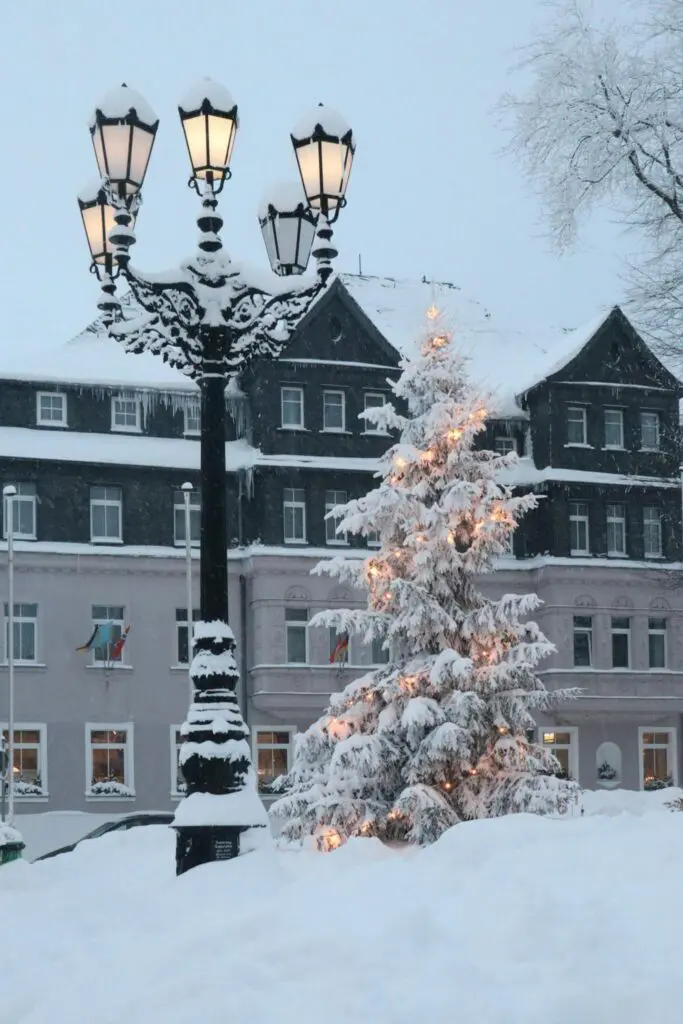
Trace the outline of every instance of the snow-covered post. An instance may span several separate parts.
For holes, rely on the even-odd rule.
[[[269,253],[272,269],[283,278],[306,270],[317,228],[317,275],[294,286],[274,278],[268,290],[251,278],[223,251],[217,197],[230,175],[230,161],[238,124],[237,107],[227,89],[207,79],[188,94],[178,109],[192,167],[191,184],[201,198],[198,255],[173,272],[147,276],[130,265],[130,252],[143,183],[159,120],[141,96],[124,86],[108,94],[95,111],[90,126],[103,190],[82,195],[80,205],[93,263],[103,286],[99,306],[111,337],[132,353],[151,351],[198,383],[201,396],[201,482],[200,621],[195,624],[190,674],[193,688],[190,709],[182,729],[181,769],[186,782],[186,797],[176,808],[176,869],[179,874],[207,861],[230,858],[252,847],[256,836],[267,834],[267,816],[258,795],[246,728],[235,694],[239,677],[235,659],[235,639],[228,623],[228,595],[226,457],[226,389],[255,358],[276,358],[328,281],[335,250],[331,243],[331,226],[342,209],[355,148],[351,130],[337,113],[321,106],[299,123],[292,138],[303,188],[278,193],[267,206]],[[129,284],[133,302],[124,308],[115,295],[117,274]],[[188,622],[193,603],[188,589]]]

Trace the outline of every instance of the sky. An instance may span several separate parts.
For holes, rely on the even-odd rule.
[[[255,212],[264,189],[297,174],[288,133],[300,116],[321,101],[341,112],[354,130],[358,146],[345,208],[336,226],[337,270],[398,277],[424,277],[455,282],[512,327],[578,326],[623,298],[622,262],[632,246],[608,210],[593,216],[571,254],[559,256],[546,238],[541,205],[512,158],[501,152],[507,138],[494,108],[502,92],[523,81],[509,77],[510,67],[545,15],[541,0],[349,0],[342,4],[311,0],[223,0],[205,6],[174,0],[117,0],[112,6],[89,0],[35,0],[4,5],[0,38],[0,121],[4,134],[0,163],[2,345],[56,345],[76,335],[96,314],[97,292],[75,196],[97,174],[87,122],[94,105],[111,87],[124,82],[144,95],[161,121],[144,190],[132,263],[149,272],[169,269],[195,251],[198,199],[187,186],[189,166],[176,106],[188,88],[207,75],[228,87],[240,109],[240,127],[233,156],[233,176],[221,195],[224,246],[233,258],[268,265]],[[618,0],[598,0],[602,11],[617,10]]]

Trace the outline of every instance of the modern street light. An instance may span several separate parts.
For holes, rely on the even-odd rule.
[[[6,751],[7,771],[7,821],[10,826],[14,826],[14,734],[15,712],[15,662],[14,639],[14,508],[17,489],[14,485],[6,485],[3,489],[5,520],[7,535],[8,561],[8,616],[7,639],[8,683],[8,738]]]
[[[102,295],[98,305],[110,335],[130,353],[153,352],[199,384],[201,399],[200,621],[194,625],[191,671],[194,698],[182,729],[181,765],[188,792],[175,814],[177,874],[211,860],[226,859],[252,847],[255,834],[267,827],[267,817],[257,793],[248,736],[235,693],[239,677],[235,661],[235,638],[228,624],[226,449],[226,385],[255,359],[279,356],[299,322],[328,283],[336,254],[331,227],[343,206],[355,148],[352,131],[338,114],[321,105],[298,123],[291,136],[302,186],[276,192],[258,211],[272,270],[285,280],[267,290],[224,252],[220,236],[223,220],[217,210],[218,195],[231,175],[230,164],[239,121],[237,107],[227,89],[207,79],[187,95],[178,109],[192,169],[190,184],[201,198],[199,253],[174,271],[158,275],[143,274],[129,264],[142,186],[159,122],[144,99],[124,85],[108,94],[96,109],[89,124],[102,183],[78,198],[95,272],[101,281]],[[116,294],[115,278],[121,276],[130,288],[133,303],[124,310]],[[304,272],[311,254],[317,262],[317,275],[294,286],[290,277]],[[188,616],[192,604],[188,591]]]

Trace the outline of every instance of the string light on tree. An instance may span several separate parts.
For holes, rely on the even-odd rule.
[[[341,693],[332,696],[326,715],[302,735],[290,772],[282,779],[283,796],[271,807],[285,842],[297,842],[328,825],[341,840],[367,834],[367,821],[378,838],[427,844],[462,820],[519,811],[563,812],[577,797],[577,787],[553,774],[559,768],[549,748],[527,740],[535,709],[545,709],[569,693],[547,694],[534,669],[551,647],[536,624],[526,619],[540,603],[534,595],[489,599],[478,590],[478,580],[508,548],[510,535],[520,517],[537,503],[534,495],[516,496],[497,482],[501,469],[510,465],[513,457],[474,447],[487,419],[487,403],[467,379],[466,366],[436,308],[430,308],[418,358],[403,363],[401,378],[393,388],[409,413],[399,415],[391,405],[381,408],[382,424],[400,431],[400,439],[382,460],[382,482],[368,494],[346,504],[339,526],[346,533],[379,534],[381,548],[364,562],[340,557],[321,564],[317,571],[367,589],[367,609],[337,609],[316,615],[311,624],[388,643],[390,661],[348,684]],[[349,730],[325,729],[324,722],[341,717]]]

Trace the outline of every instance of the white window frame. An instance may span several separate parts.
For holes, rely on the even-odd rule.
[[[201,540],[201,496],[197,490],[193,489],[190,493],[190,547],[199,549]],[[178,527],[180,521],[184,533],[185,515],[185,503],[182,490],[174,489],[173,522],[174,546],[184,548],[186,544],[185,536],[179,537]],[[198,513],[199,537],[192,537],[192,524],[193,518],[193,513]]]
[[[373,549],[377,549],[381,548],[382,544],[381,538],[379,534],[379,531],[375,531],[377,536],[370,535],[366,535],[366,541],[367,547]]]
[[[307,517],[306,510],[307,504],[305,499],[306,493],[304,488],[285,487],[283,490],[283,539],[285,544],[303,544],[307,543]],[[287,537],[287,509],[298,509],[302,510],[302,536]],[[294,494],[299,493],[304,494],[304,500],[286,497],[289,494]]]
[[[626,525],[626,508],[624,504],[609,502],[606,507],[606,530],[607,552],[608,557],[627,557]],[[623,542],[622,550],[614,547],[610,547],[610,525],[616,528],[621,523],[621,531]],[[620,509],[623,514],[617,515],[611,514],[610,510]]]
[[[587,670],[593,667],[593,659],[594,655],[593,644],[593,617],[591,614],[581,615],[574,614],[572,621],[572,663],[573,667],[579,670]],[[575,638],[577,634],[587,634],[589,638],[588,642],[589,654],[588,665],[577,665],[576,660]],[[576,625],[576,619],[590,619],[590,625]]]
[[[323,392],[323,432],[330,433],[346,433],[346,392],[341,389],[329,389],[325,388]],[[327,397],[332,395],[341,396],[341,401],[340,405],[341,411],[341,426],[328,426],[326,423],[326,412],[327,408],[326,401]]]
[[[391,652],[390,648],[383,648],[383,653],[384,657],[380,661],[376,660],[374,656],[375,648],[375,643],[379,647],[383,642],[384,638],[373,637],[370,643],[370,657],[371,665],[376,666],[384,665],[389,663],[391,659]]]
[[[300,608],[297,606],[285,606],[284,610],[285,622],[285,665],[291,665],[298,666],[310,664],[310,646],[308,622],[310,618],[309,612],[307,608]],[[304,634],[305,646],[305,661],[289,661],[289,636],[290,630],[303,630]],[[296,619],[288,620],[288,611],[301,611],[306,613],[306,619]]]
[[[653,672],[662,671],[666,671],[668,664],[668,619],[664,616],[659,615],[655,616],[651,615],[648,618],[648,669]],[[650,636],[660,636],[663,638],[664,663],[662,666],[655,666],[651,665],[650,649]],[[663,627],[652,627],[651,622],[664,622]]]
[[[182,740],[177,739],[181,730],[181,725],[170,725],[170,781],[171,785],[170,792],[171,799],[182,799],[186,794],[186,789],[178,789],[178,785],[180,781],[180,769],[178,761]]]
[[[501,454],[509,454],[507,453],[517,452],[517,446],[516,439],[508,435],[496,435],[494,439],[494,448],[496,453]]]
[[[67,394],[60,392],[38,391],[36,395],[36,425],[53,428],[62,428],[67,426]],[[54,399],[58,397],[61,401],[61,419],[43,418],[42,399],[44,398]]]
[[[259,777],[258,768],[258,755],[260,750],[276,750],[285,749],[287,753],[287,772],[292,768],[294,737],[297,732],[296,726],[260,724],[252,727],[252,761],[258,782]],[[288,743],[259,743],[258,736],[264,733],[288,733],[289,737]],[[270,795],[265,793],[266,798]]]
[[[280,391],[281,403],[281,424],[280,426],[282,430],[305,430],[305,424],[304,390],[303,387],[294,385],[281,385]],[[298,423],[285,423],[284,411],[285,405],[285,392],[296,392],[299,397],[299,406],[300,418]]]
[[[647,505],[643,507],[643,550],[644,558],[649,559],[654,559],[661,558],[663,554],[663,547],[662,510],[660,506],[656,505]],[[658,546],[656,551],[648,551],[646,541],[648,533],[648,525],[651,527],[656,524],[658,528]],[[658,514],[656,519],[649,518],[647,514],[650,510],[655,510]]]
[[[90,536],[91,543],[122,543],[122,528],[123,494],[121,487],[112,485],[91,485],[89,501],[90,513]],[[118,536],[106,536],[96,535],[94,531],[94,521],[93,512],[95,506],[106,508],[113,507],[118,507]],[[96,490],[104,490],[106,495],[102,498],[94,498],[92,492]],[[118,491],[118,499],[107,496],[107,491]]]
[[[124,784],[131,792],[133,798],[135,794],[134,773],[134,722],[114,723],[85,722],[85,796],[88,801],[100,800],[107,801],[132,799],[127,796],[96,794],[91,793],[93,773],[93,765],[92,754],[94,749],[119,749],[119,744],[98,744],[94,748],[92,742],[92,731],[121,731],[126,733],[126,739],[124,747]]]
[[[141,433],[141,403],[139,399],[127,397],[120,395],[114,395],[111,399],[111,431],[116,432]],[[135,409],[135,424],[119,423],[116,422],[117,411],[124,411],[122,410],[117,410],[117,403],[124,405],[133,405]]]
[[[7,540],[8,532],[8,506],[11,499],[13,502],[13,536],[15,540],[37,540],[37,487],[33,481],[16,482],[16,494],[13,498],[3,497],[3,537]],[[23,504],[30,505],[31,509],[32,527],[32,532],[21,532],[18,528],[21,521],[21,514],[19,506]]]
[[[630,615],[611,615],[610,620],[610,659],[612,663],[611,668],[614,671],[627,671],[631,669],[632,663],[632,624]],[[627,635],[627,664],[624,666],[614,666],[614,656],[613,637],[616,635]],[[622,627],[614,627],[612,621],[616,619],[626,619],[629,623],[628,628]]]
[[[181,629],[188,630],[187,608],[177,608],[175,610],[175,631],[174,635],[175,653],[174,666],[187,668],[190,662],[184,662],[180,660],[180,633]],[[200,620],[200,610],[197,608],[193,608],[193,625]],[[188,633],[188,656],[191,660],[192,647],[191,638]],[[178,612],[184,612],[186,618],[182,619],[178,618]]]
[[[33,795],[27,794],[21,795],[15,792],[14,801],[38,802],[47,800],[49,793],[48,782],[47,743],[47,724],[41,723],[14,722],[14,733],[28,731],[35,731],[39,733],[38,762],[38,771],[41,781],[41,793]],[[15,741],[13,749],[32,749],[35,744],[25,744]],[[9,732],[8,722],[0,722],[0,736],[5,732]]]
[[[91,632],[96,625],[103,625],[109,621],[120,628],[120,635],[114,639],[115,644],[122,634],[125,627],[125,606],[91,605]],[[92,648],[92,667],[105,668],[109,666],[110,660],[110,651],[108,648],[106,657],[97,657],[98,649]],[[116,608],[120,608],[122,612],[122,617],[108,616],[103,618],[94,616],[93,612],[94,608],[105,608],[109,610]],[[127,643],[124,643],[120,656],[115,661],[111,662],[112,667],[115,668],[127,664],[126,659],[126,654],[128,647]]]
[[[14,608],[24,608],[28,606],[33,606],[37,609],[35,616],[26,615],[15,611],[14,620],[14,625],[25,623],[33,623],[33,659],[23,659],[17,656],[17,650],[21,648],[15,642],[14,659],[14,664],[30,666],[39,664],[38,657],[38,625],[39,607],[36,602],[28,601],[19,602],[15,601]],[[8,664],[8,634],[9,626],[8,605],[6,601],[3,607],[4,621],[4,657],[3,664]]]
[[[586,406],[578,405],[568,405],[566,418],[567,430],[567,438],[566,447],[588,447],[587,436],[587,410]],[[571,413],[581,413],[582,431],[583,441],[573,441],[569,440],[570,433],[569,428],[570,419],[573,422],[578,422],[578,419],[570,417]]]
[[[667,760],[673,786],[678,786],[677,730],[669,726],[662,727],[655,725],[639,726],[638,731],[639,777],[640,790],[645,791],[644,761],[644,752],[646,748],[643,737],[648,733],[667,733],[669,742],[665,745],[659,744],[648,744],[646,749],[667,749],[668,753]]]
[[[640,448],[644,451],[661,451],[661,415],[659,411],[653,410],[641,410],[640,415]],[[656,442],[655,446],[645,444],[643,440],[644,417],[654,417],[654,421],[656,425]]]
[[[555,725],[549,725],[538,729],[538,740],[541,746],[552,751],[556,749],[568,749],[569,753],[568,761],[569,775],[573,781],[578,781],[579,775],[579,727],[575,726]],[[554,736],[559,733],[567,733],[570,737],[569,744],[546,742],[546,737],[550,735]]]
[[[381,405],[387,405],[387,397],[385,393],[380,391],[365,391],[363,394],[363,407],[364,411],[372,407],[377,407],[380,403],[374,403],[371,405],[368,404],[368,398],[381,398]],[[389,432],[385,429],[369,425],[371,421],[364,419],[363,433],[367,435],[382,436],[387,436]]]
[[[605,450],[624,450],[624,418],[623,409],[614,407],[606,407],[604,410],[604,417],[603,421],[604,429],[604,444]],[[607,422],[609,414],[616,415],[616,420],[619,430],[619,444],[610,444],[607,440]]]
[[[201,432],[201,399],[198,397],[187,402],[183,409],[183,432],[185,437],[193,437],[200,436]],[[194,418],[198,426],[194,427],[189,426],[190,414],[195,413]]]
[[[590,555],[590,520],[589,507],[587,502],[579,501],[569,501],[569,526],[570,554],[574,556]],[[574,548],[572,536],[572,523],[585,523],[586,544],[585,548]],[[573,513],[572,509],[580,508],[585,509],[585,514]],[[577,525],[577,535],[579,530]]]
[[[337,518],[327,518],[328,514],[338,505],[346,504],[348,500],[348,495],[346,491],[331,489],[325,491],[325,516],[324,520],[326,543],[329,546],[348,546],[349,541],[347,532],[336,533],[336,526],[339,521]],[[334,495],[344,500],[328,500],[329,495]]]

